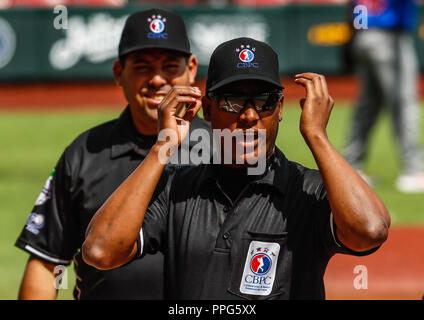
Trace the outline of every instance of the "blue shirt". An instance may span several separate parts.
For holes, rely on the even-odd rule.
[[[368,28],[396,29],[399,30],[411,31],[415,28],[417,7],[414,0],[355,0],[355,5],[363,5],[367,7],[368,11]],[[354,13],[354,19],[356,16]]]

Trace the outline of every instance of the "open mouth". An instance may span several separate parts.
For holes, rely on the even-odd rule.
[[[252,137],[248,138],[246,138],[245,141],[240,142],[240,146],[241,145],[246,148],[252,148],[256,147],[258,143],[258,139],[257,138],[255,139]]]
[[[150,108],[156,109],[158,106],[163,100],[166,94],[164,93],[157,93],[153,94],[146,94],[145,93],[144,98]]]
[[[153,95],[151,96],[146,96],[147,101],[152,104],[156,104],[158,105],[162,101],[165,96],[166,95]]]
[[[248,131],[244,131],[241,136],[243,138],[239,140],[238,139],[238,144],[246,148],[253,148],[257,146],[259,136],[258,131],[254,130],[246,130]]]
[[[166,84],[166,85],[159,87],[154,88],[146,87],[141,88],[139,93],[141,97],[143,97],[146,101],[151,107],[157,107],[172,88],[171,86]]]

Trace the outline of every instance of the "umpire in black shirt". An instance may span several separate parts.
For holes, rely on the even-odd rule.
[[[119,60],[114,63],[113,70],[116,82],[123,89],[128,105],[119,118],[91,129],[83,133],[68,146],[62,155],[55,169],[47,181],[18,240],[15,245],[31,254],[20,289],[19,299],[56,299],[55,277],[54,268],[58,265],[67,265],[74,261],[77,281],[74,292],[75,299],[163,299],[163,257],[161,253],[134,261],[118,269],[107,271],[100,271],[85,264],[81,257],[80,249],[85,237],[85,231],[93,215],[113,192],[128,176],[146,156],[157,139],[158,105],[173,87],[187,88],[194,83],[197,70],[197,60],[191,53],[184,23],[179,15],[164,10],[152,9],[132,14],[126,21],[119,46]],[[198,128],[209,129],[209,124],[197,117],[193,121],[192,129]]]
[[[193,89],[175,88],[159,106],[159,128],[181,132],[179,140],[183,139],[194,116],[203,104],[204,118],[212,123],[216,145],[225,146],[218,149],[212,163],[183,168],[165,169],[166,158],[179,143],[158,140],[142,163],[95,214],[88,228],[83,248],[83,259],[89,264],[102,269],[115,268],[139,256],[145,257],[158,251],[165,253],[165,278],[166,298],[180,299],[325,299],[323,276],[329,259],[336,253],[362,255],[372,253],[387,239],[390,217],[384,205],[375,193],[337,152],[327,138],[326,127],[333,105],[324,76],[308,72],[295,76],[295,82],[305,88],[306,96],[300,101],[301,109],[300,130],[316,161],[319,171],[309,169],[288,160],[275,146],[279,123],[282,119],[283,101],[277,54],[267,44],[248,38],[239,38],[221,44],[213,53],[210,62],[206,87],[207,95],[201,99]],[[175,117],[176,106],[180,100],[191,104],[183,122]],[[225,140],[225,134],[215,135],[217,131],[233,132],[236,139]],[[251,170],[261,167],[265,169],[256,171]]]

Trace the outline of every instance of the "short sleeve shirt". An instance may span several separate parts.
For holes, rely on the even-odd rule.
[[[325,188],[319,171],[306,168],[288,160],[277,148],[264,176],[247,184],[234,202],[226,195],[218,183],[211,165],[169,169],[163,176],[145,216],[140,239],[141,254],[163,252],[165,256],[165,291],[168,299],[325,299],[323,277],[328,260],[336,253],[363,255],[373,252],[355,252],[342,245],[336,237],[335,227]]]
[[[65,150],[52,173],[48,178],[17,241],[16,246],[49,263],[67,265],[74,260],[77,281],[74,292],[75,299],[163,299],[163,257],[161,253],[149,256],[146,260],[135,260],[128,264],[116,269],[105,271],[98,270],[84,263],[81,257],[80,249],[85,238],[85,231],[93,215],[114,191],[135,169],[145,157],[156,140],[156,136],[144,136],[139,134],[134,126],[129,108],[126,108],[119,118],[86,131],[74,140]],[[209,125],[199,118],[195,118],[192,125],[193,129],[202,128],[209,131]]]

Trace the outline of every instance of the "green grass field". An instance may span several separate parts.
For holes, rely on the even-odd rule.
[[[15,113],[5,112],[0,113],[0,227],[0,250],[1,254],[0,273],[0,299],[16,299],[20,282],[28,255],[14,246],[14,242],[22,229],[38,195],[45,181],[65,147],[81,132],[93,126],[118,116],[120,111],[110,111],[58,112],[41,112],[35,111]],[[391,212],[393,224],[411,224],[424,223],[424,195],[403,195],[395,190],[394,185],[399,166],[399,160],[388,117],[382,117],[373,134],[370,157],[366,168],[377,180],[376,190]],[[300,112],[299,108],[288,105],[284,111],[284,118],[281,124],[277,145],[283,150],[288,158],[310,167],[316,167],[313,158],[299,132],[298,127]],[[328,129],[330,139],[338,150],[342,149],[349,128],[351,108],[339,106],[334,109]],[[75,279],[71,269],[68,273],[68,290],[60,290],[58,299],[71,299]],[[421,132],[424,133],[424,125]]]

